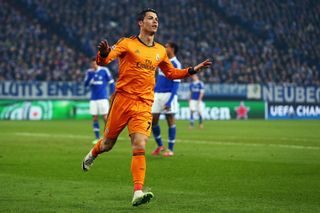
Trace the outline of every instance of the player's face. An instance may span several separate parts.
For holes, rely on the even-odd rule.
[[[165,47],[166,47],[166,51],[168,56],[172,56],[174,52],[174,49],[168,44],[166,44]]]
[[[195,74],[191,76],[193,81],[197,81],[198,80],[198,76]]]
[[[145,15],[144,20],[139,22],[141,29],[147,32],[153,33],[153,34],[157,32],[158,26],[158,18],[156,14],[152,12],[147,12]]]
[[[96,62],[97,61],[92,61],[91,64],[92,69],[96,70],[98,67],[98,66]]]

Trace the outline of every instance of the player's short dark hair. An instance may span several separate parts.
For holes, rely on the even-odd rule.
[[[157,11],[151,8],[148,8],[143,10],[137,14],[137,22],[142,21],[143,21],[144,18],[147,12],[152,12],[156,14],[158,17],[158,15]]]
[[[178,45],[175,43],[171,41],[167,43],[169,44],[168,45],[172,48],[174,49],[174,54],[178,54],[177,53],[179,49]]]
[[[91,60],[91,62],[96,61],[96,57],[92,57]]]

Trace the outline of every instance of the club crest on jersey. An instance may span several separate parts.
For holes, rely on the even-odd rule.
[[[159,61],[160,60],[160,56],[158,52],[156,55],[156,61]]]
[[[136,54],[140,54],[140,53],[139,49],[136,49],[135,52]]]

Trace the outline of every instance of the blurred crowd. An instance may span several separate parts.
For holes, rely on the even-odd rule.
[[[19,10],[15,10],[4,1],[0,0],[1,5],[0,16],[1,29],[0,34],[0,61],[0,80],[27,80],[50,81],[83,81],[83,76],[82,71],[87,65],[89,60],[82,54],[75,51],[66,45],[63,39],[58,38],[58,36],[48,32],[47,28],[42,27],[38,21],[23,15]]]
[[[25,6],[34,6],[34,17],[27,17],[23,15],[15,8],[6,4],[4,0],[0,0],[4,7],[0,13],[1,26],[5,28],[0,32],[1,42],[1,54],[0,79],[10,80],[14,79],[31,80],[72,80],[80,81],[88,64],[88,59],[95,54],[97,45],[101,39],[106,38],[112,45],[122,36],[138,35],[138,27],[135,20],[137,12],[144,8],[150,7],[156,9],[159,14],[159,30],[156,36],[156,40],[163,44],[169,41],[174,41],[179,45],[180,49],[177,55],[184,67],[194,65],[207,58],[211,58],[215,60],[214,66],[202,72],[200,78],[206,82],[217,83],[292,83],[298,85],[320,85],[319,15],[319,4],[312,5],[314,1],[310,0],[275,1],[233,0],[202,1],[194,0],[168,0],[164,1],[150,0],[133,1],[127,0],[110,1],[106,0],[93,1],[85,0],[57,0],[53,2],[49,0],[21,0]],[[51,33],[37,22],[38,18],[49,19],[67,31],[70,37],[80,42],[86,52],[81,52],[67,45],[62,37]],[[252,27],[253,32],[239,24],[230,22],[228,17],[235,17],[245,23],[249,23]],[[114,62],[110,67],[116,78],[117,66]],[[260,37],[254,32],[261,32],[266,37]]]
[[[268,40],[281,42],[285,47],[290,49],[296,56],[314,59],[319,58],[320,54],[320,44],[319,40],[320,30],[319,23],[320,25],[320,6],[319,1],[292,0],[278,1],[272,1],[262,0],[258,1],[252,0],[219,0],[219,6],[225,10],[228,16],[240,18],[244,22],[249,23],[255,31],[263,33],[267,38]]]

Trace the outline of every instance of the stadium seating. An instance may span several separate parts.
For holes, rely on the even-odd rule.
[[[1,24],[0,41],[1,58],[0,69],[0,80],[22,80],[71,81],[83,81],[83,76],[81,72],[88,64],[88,59],[82,54],[75,51],[66,45],[63,39],[61,39],[56,35],[48,32],[48,30],[39,24],[37,20],[30,18],[24,15],[18,10],[14,9],[5,2],[1,0],[0,20]]]
[[[313,14],[319,14],[319,6],[313,8],[311,14],[306,14],[306,8],[310,8],[314,1],[310,0],[306,1],[295,0],[286,2],[292,4],[292,10],[284,11],[279,1],[258,1],[248,0],[234,1],[230,0],[206,1],[189,0],[191,1],[175,0],[159,1],[155,0],[134,2],[129,0],[107,1],[72,0],[68,1],[57,0],[53,3],[49,0],[19,0],[20,8],[5,4],[5,10],[1,9],[1,22],[5,29],[0,32],[2,42],[9,46],[1,45],[4,53],[0,58],[10,63],[1,64],[0,77],[5,80],[17,79],[18,73],[26,80],[80,80],[89,58],[96,52],[96,46],[101,39],[106,38],[113,44],[121,37],[138,33],[138,26],[134,24],[136,13],[143,8],[150,7],[155,8],[159,14],[159,31],[156,38],[161,44],[171,40],[178,42],[180,49],[178,56],[184,66],[194,65],[208,57],[216,59],[214,66],[201,73],[201,77],[205,82],[218,83],[292,83],[298,85],[320,85],[320,66],[319,62],[320,52],[318,39],[320,35],[319,28],[319,17]],[[41,24],[41,19],[49,19],[56,25],[60,26],[67,34],[54,34]],[[9,41],[19,38],[20,43],[14,48],[19,49],[19,53],[14,53]],[[68,43],[70,38],[79,41],[82,47],[80,51]],[[31,17],[27,17],[18,11],[30,8]],[[115,63],[111,65],[111,70],[115,73],[117,68]],[[13,27],[18,20],[20,27]],[[29,75],[35,71],[40,74]],[[274,12],[272,17],[270,11]]]

